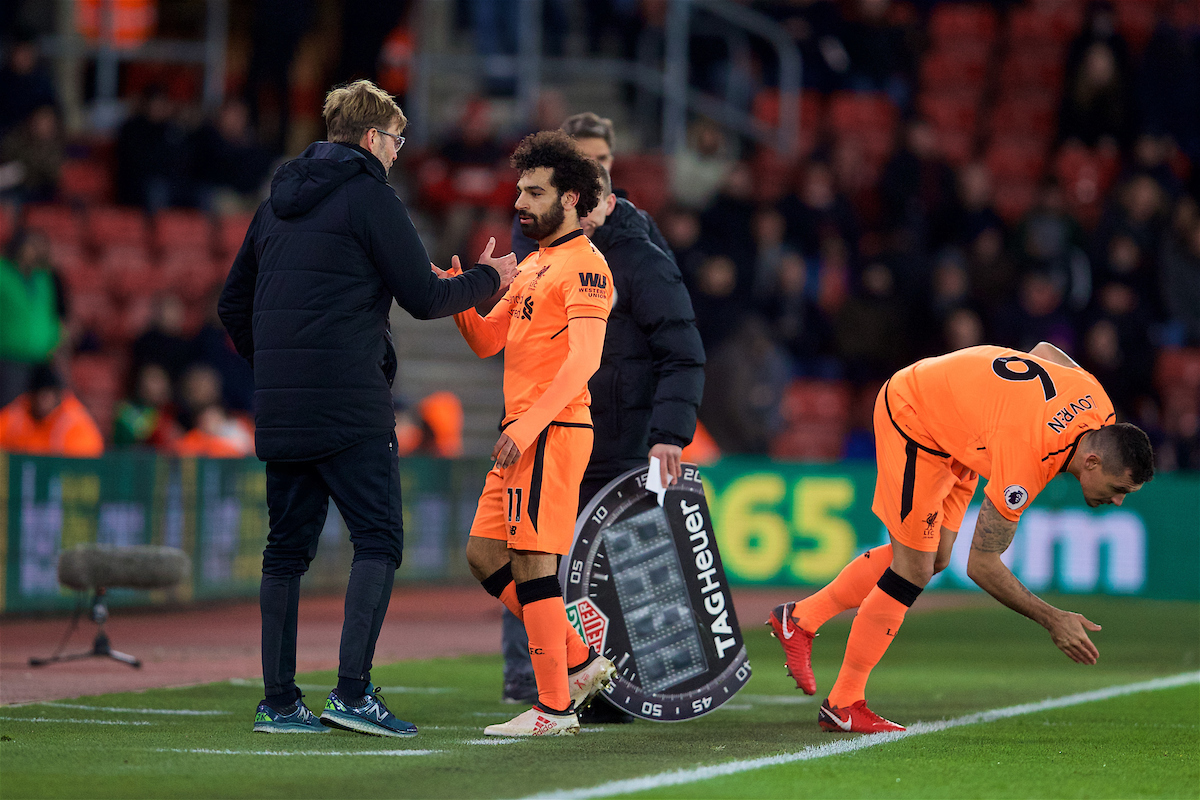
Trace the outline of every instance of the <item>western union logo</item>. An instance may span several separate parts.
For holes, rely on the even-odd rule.
[[[607,276],[595,273],[581,273],[579,275],[582,287],[593,287],[603,289],[607,289]]]

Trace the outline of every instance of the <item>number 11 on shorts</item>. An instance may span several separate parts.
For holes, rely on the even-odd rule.
[[[508,521],[517,523],[521,522],[522,489],[521,487],[507,488],[508,502]]]

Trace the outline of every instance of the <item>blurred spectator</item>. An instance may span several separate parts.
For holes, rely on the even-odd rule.
[[[752,290],[753,261],[755,246],[753,231],[753,221],[756,210],[753,193],[753,173],[747,162],[738,162],[729,173],[719,192],[701,214],[702,246],[707,252],[723,254],[732,259],[738,270],[737,295],[743,300],[749,298]]]
[[[194,415],[194,427],[170,446],[172,452],[183,457],[230,458],[243,458],[254,454],[253,434],[244,420],[229,416],[217,402],[199,409]]]
[[[0,262],[0,405],[6,404],[27,390],[29,377],[35,365],[49,361],[60,343],[67,315],[66,294],[62,280],[49,263],[49,243],[42,231],[22,230],[15,234]]]
[[[114,446],[141,446],[165,448],[171,445],[182,433],[176,418],[177,412],[173,402],[172,386],[170,376],[160,365],[150,363],[142,366],[135,376],[133,397],[119,403],[115,412],[113,442]]]
[[[313,14],[313,0],[257,0],[253,5],[253,22],[251,28],[251,55],[243,93],[252,116],[251,125],[264,136],[263,141],[277,154],[285,153],[291,121],[291,99],[290,73],[297,46],[309,27]]]
[[[983,322],[979,314],[971,308],[960,307],[951,312],[945,319],[942,326],[942,338],[941,347],[936,351],[940,354],[986,343]]]
[[[759,0],[753,4],[760,11],[773,18],[800,48],[803,67],[802,78],[804,87],[821,92],[828,92],[842,87],[850,66],[850,57],[841,39],[845,24],[837,4],[831,0]],[[767,85],[777,85],[778,76],[769,73],[766,77]],[[777,72],[777,65],[772,65]]]
[[[45,106],[57,107],[57,98],[51,74],[39,65],[39,52],[34,33],[27,29],[19,29],[9,38],[5,62],[0,71],[0,138],[16,127],[38,108]]]
[[[736,295],[738,276],[737,266],[731,258],[722,254],[706,257],[701,263],[695,279],[695,286],[692,296],[693,307],[696,315],[696,323],[706,352],[713,352],[727,337],[739,322],[744,310]]]
[[[1184,185],[1173,169],[1171,162],[1176,153],[1176,145],[1170,136],[1142,133],[1134,141],[1130,162],[1126,169],[1117,182],[1123,185],[1133,174],[1144,174],[1150,176],[1173,202],[1186,192]]]
[[[1112,0],[1089,0],[1084,10],[1084,16],[1079,31],[1069,45],[1065,65],[1065,72],[1068,87],[1083,67],[1094,45],[1102,44],[1112,56],[1114,67],[1120,75],[1128,77],[1133,71],[1127,42],[1117,28],[1117,18]]]
[[[831,357],[832,331],[829,321],[808,290],[807,279],[808,268],[802,257],[793,252],[785,252],[780,260],[773,282],[761,300],[760,309],[775,340],[784,347],[791,357],[793,372],[796,376],[836,377],[837,366]]]
[[[703,466],[714,464],[720,459],[721,454],[720,449],[701,421],[697,420],[696,429],[691,443],[682,449],[682,461],[686,463],[693,463]]]
[[[781,260],[792,251],[784,244],[785,222],[783,216],[777,211],[771,208],[759,208],[753,219],[753,235],[755,244],[753,272],[751,276],[751,293],[755,301],[763,300],[773,291],[777,283]]]
[[[214,119],[204,124],[193,134],[190,149],[192,179],[196,182],[197,204],[200,208],[221,214],[254,211],[260,199],[259,194],[267,177],[272,158],[268,150],[259,145],[249,123],[249,110],[242,99],[229,98],[221,105]]]
[[[484,58],[484,85],[488,95],[509,96],[516,92],[516,68],[505,68],[502,57],[518,55],[518,27],[521,17],[520,0],[469,0],[470,18],[474,34],[474,52]],[[567,11],[562,0],[548,0],[540,5],[542,12],[542,48],[550,54],[561,55],[567,35]]]
[[[860,281],[861,292],[851,296],[840,309],[834,323],[838,354],[846,366],[848,377],[856,381],[866,381],[886,378],[909,361],[908,323],[905,304],[898,294],[892,273],[886,265],[880,262],[873,262],[863,270]]]
[[[987,229],[1003,230],[1004,224],[995,209],[991,177],[986,165],[977,160],[962,167],[958,175],[959,207],[961,215],[956,227],[956,244],[968,245]]]
[[[673,255],[687,285],[694,291],[698,274],[705,255],[699,244],[701,231],[699,217],[694,211],[678,206],[670,206],[660,216],[662,223],[662,233]]]
[[[1158,16],[1154,31],[1143,52],[1138,85],[1138,97],[1142,118],[1143,130],[1159,135],[1171,136],[1195,163],[1200,157],[1200,52],[1196,32],[1200,17],[1194,0],[1174,0],[1164,4],[1165,8]]]
[[[222,401],[222,388],[220,375],[212,367],[202,364],[195,364],[187,368],[179,382],[179,407],[181,423],[189,430],[197,427],[200,414],[206,409],[214,406],[221,407],[224,416]]]
[[[947,337],[947,327],[951,318],[964,309],[970,309],[973,303],[969,276],[961,252],[953,248],[947,248],[939,253],[936,259],[928,294],[921,306],[924,319],[928,321],[913,332],[916,342],[925,354],[934,355],[944,352],[943,346]]]
[[[174,204],[180,199],[185,162],[184,151],[185,135],[181,126],[175,121],[173,104],[162,87],[152,85],[143,94],[134,113],[123,123],[118,132],[116,146],[116,193],[117,203],[144,208],[151,213]]]
[[[790,374],[786,355],[773,340],[764,322],[756,316],[745,317],[734,334],[718,347],[706,366],[706,391],[698,414],[722,452],[766,454],[772,437],[782,428],[779,405]]]
[[[903,145],[892,157],[884,168],[879,187],[883,209],[883,230],[903,233],[906,241],[917,247],[929,249],[941,246],[955,238],[954,222],[959,215],[957,185],[954,172],[940,156],[936,131],[928,121],[918,118],[908,122],[904,130]]]
[[[423,428],[428,431],[428,441],[425,447],[430,454],[445,458],[455,458],[462,455],[463,439],[463,410],[461,402],[454,393],[447,391],[438,391],[424,398],[417,406]]]
[[[1084,249],[1085,243],[1082,229],[1076,220],[1066,211],[1062,190],[1056,179],[1049,177],[1040,185],[1034,205],[1018,224],[1013,234],[1013,253],[1017,268],[1023,271],[1039,271],[1054,280],[1065,299],[1067,309],[1073,313],[1081,311],[1089,304],[1092,291],[1092,267]]]
[[[96,457],[103,453],[103,438],[93,419],[80,401],[66,388],[57,373],[48,365],[38,365],[31,374],[29,390],[0,410],[0,450],[37,455],[53,455],[71,457]]]
[[[1027,352],[1042,341],[1050,342],[1068,354],[1075,352],[1076,337],[1072,321],[1065,308],[1063,289],[1060,282],[1052,276],[1040,271],[1030,271],[1021,276],[1017,298],[999,310],[994,326],[998,344]]]
[[[966,266],[974,300],[981,309],[993,312],[1010,299],[1016,284],[1016,273],[1004,245],[1004,228],[1000,225],[984,228],[968,243]]]
[[[848,199],[836,188],[834,174],[827,161],[813,160],[804,168],[796,191],[780,200],[778,207],[786,222],[786,237],[789,244],[808,258],[819,254],[822,241],[829,236],[836,236],[847,242],[858,242],[859,228],[854,209]]]
[[[227,409],[237,412],[253,412],[254,379],[253,368],[237,352],[217,313],[218,290],[208,299],[208,314],[202,326],[189,343],[188,362],[204,364],[214,369],[220,376],[222,388],[222,403]]]
[[[736,164],[732,145],[720,126],[708,119],[702,117],[695,120],[690,127],[687,146],[671,157],[669,165],[671,194],[675,201],[684,207],[698,211],[708,207]]]
[[[20,124],[0,141],[0,195],[12,197],[19,202],[51,202],[57,196],[59,176],[64,160],[64,142],[56,110],[47,104],[36,109]]]
[[[1077,140],[1090,147],[1101,145],[1123,149],[1129,145],[1135,128],[1134,107],[1130,92],[1129,76],[1121,72],[1116,58],[1110,45],[1097,41],[1088,46],[1075,73],[1068,74],[1059,120],[1059,141]]]
[[[1098,288],[1096,306],[1083,340],[1084,366],[1093,373],[1105,388],[1113,402],[1119,417],[1129,419],[1141,397],[1150,392],[1153,382],[1154,349],[1148,334],[1150,318],[1136,291],[1125,282],[1111,281]]]
[[[640,9],[640,0],[584,0],[583,5],[586,32],[589,52],[594,55],[614,54],[621,59],[632,60],[636,58],[638,40],[644,26]]]
[[[1096,242],[1097,260],[1103,262],[1111,238],[1122,233],[1131,237],[1141,251],[1151,259],[1157,258],[1157,246],[1168,223],[1168,209],[1165,193],[1154,178],[1144,173],[1136,173],[1113,192],[1096,230]]]
[[[1195,201],[1189,199],[1180,204],[1173,229],[1164,244],[1161,261],[1161,295],[1163,306],[1175,330],[1175,345],[1200,346],[1200,214]]]
[[[854,5],[855,13],[845,26],[842,40],[849,58],[849,87],[855,91],[886,92],[895,104],[903,108],[908,105],[911,96],[916,58],[904,27],[889,22],[890,0],[858,0]]]
[[[162,366],[171,377],[172,381],[177,383],[192,360],[192,345],[184,335],[185,307],[181,299],[176,295],[167,293],[159,296],[154,301],[149,327],[135,339],[132,345],[133,367],[136,373],[144,364],[156,364]]]

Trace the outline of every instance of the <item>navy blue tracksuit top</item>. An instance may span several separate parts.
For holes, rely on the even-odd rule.
[[[255,368],[256,455],[264,461],[316,461],[395,428],[391,386],[397,366],[387,318],[393,298],[418,320],[444,317],[475,306],[499,290],[499,275],[492,267],[478,266],[453,279],[440,280],[431,272],[429,258],[402,202],[388,183],[381,163],[368,151],[351,144],[316,142],[299,157],[280,166],[273,178],[270,198],[260,205],[232,266],[220,298],[219,313],[237,349]]]

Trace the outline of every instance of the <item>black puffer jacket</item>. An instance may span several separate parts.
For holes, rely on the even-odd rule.
[[[396,361],[387,317],[393,297],[415,318],[428,319],[464,311],[498,291],[500,278],[492,267],[477,267],[454,279],[439,280],[431,273],[428,256],[403,204],[388,183],[382,165],[370,152],[356,146],[319,141],[275,172],[270,198],[259,207],[225,284],[218,311],[239,353],[255,367],[256,452],[263,461],[306,461],[320,459],[395,428],[390,386],[396,372]]]
[[[645,462],[650,446],[660,443],[683,446],[689,444],[695,431],[697,409],[703,393],[705,354],[695,323],[691,301],[675,262],[650,239],[651,224],[647,216],[627,200],[619,199],[613,213],[591,239],[606,259],[614,279],[616,298],[608,322],[601,365],[589,383],[595,438],[588,474],[614,474]]]

